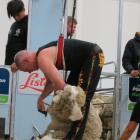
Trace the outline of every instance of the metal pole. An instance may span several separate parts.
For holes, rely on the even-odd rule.
[[[121,52],[122,36],[122,26],[123,10],[123,0],[119,0],[119,10],[118,25],[118,37],[117,52],[117,60],[116,69],[115,69],[117,76],[116,74],[115,87],[114,101],[114,105],[113,108],[114,106],[113,122],[113,140],[117,140],[119,139],[120,131],[120,105],[119,107],[120,103],[120,99],[121,83],[120,69],[121,61]]]
[[[14,72],[12,75],[12,87],[11,92],[12,90],[11,95],[11,99],[10,114],[10,140],[13,140],[14,138],[14,133],[15,119],[15,111],[16,97],[16,75]]]
[[[30,51],[31,51],[31,34],[32,30],[31,32],[32,20],[32,1],[34,0],[29,0],[28,7],[28,28],[27,39],[28,37],[27,42],[27,50]]]

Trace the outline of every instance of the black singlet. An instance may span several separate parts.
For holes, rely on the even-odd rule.
[[[94,50],[94,52],[98,51],[98,48],[96,44],[91,43],[84,41],[73,39],[65,39],[64,44],[64,54],[66,66],[67,71],[68,70],[72,70],[76,69],[76,70],[81,68],[84,61],[88,58],[91,51]],[[46,48],[54,46],[57,46],[57,41],[52,41],[54,42],[51,42],[39,48],[37,52],[37,56],[39,53],[39,52]]]

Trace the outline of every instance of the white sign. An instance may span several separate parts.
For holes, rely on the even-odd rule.
[[[47,84],[46,79],[41,71],[35,71],[31,73],[29,73],[19,72],[18,88],[18,93],[23,94],[38,94],[42,93],[42,92],[44,88],[45,84]]]

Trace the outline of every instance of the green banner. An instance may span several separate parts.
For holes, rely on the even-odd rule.
[[[3,104],[8,103],[8,96],[2,95],[0,95],[0,104]]]

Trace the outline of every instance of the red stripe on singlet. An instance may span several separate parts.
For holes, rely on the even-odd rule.
[[[63,67],[63,58],[62,60],[63,56],[63,49],[64,41],[64,37],[62,33],[59,37],[57,46],[58,48],[57,61],[56,65],[58,69]]]

